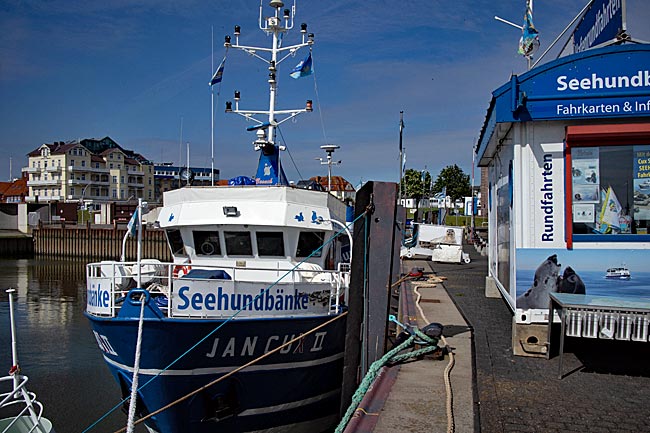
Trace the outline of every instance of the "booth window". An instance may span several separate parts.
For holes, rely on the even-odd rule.
[[[197,255],[204,255],[208,256],[217,255],[221,255],[221,249],[219,239],[219,233],[215,231],[193,231],[193,237],[195,249]]]
[[[566,169],[567,209],[570,216],[567,220],[567,229],[569,244],[573,241],[647,241],[650,224],[650,124],[622,124],[618,125],[600,125],[568,126],[566,140],[567,146]]]

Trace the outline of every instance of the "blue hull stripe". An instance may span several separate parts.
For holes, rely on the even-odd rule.
[[[311,367],[330,363],[342,359],[345,354],[342,352],[331,356],[310,361],[261,365],[251,365],[244,370],[245,372],[260,371],[269,371]],[[157,375],[164,376],[187,376],[210,375],[226,374],[241,366],[206,368],[197,369],[179,370],[143,369],[139,369],[139,374],[153,376]],[[116,368],[133,373],[134,368],[117,362],[104,355],[105,361]]]
[[[290,402],[284,404],[266,407],[245,410],[238,415],[238,417],[265,414],[298,408],[310,404],[318,402],[331,397],[338,397],[341,391],[340,387],[339,389],[313,397],[298,401]]]

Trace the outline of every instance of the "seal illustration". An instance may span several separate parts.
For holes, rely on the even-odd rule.
[[[443,241],[443,243],[452,244],[456,244],[457,242],[456,243],[455,231],[452,229],[447,229]]]
[[[577,273],[570,267],[567,267],[564,271],[558,282],[558,292],[563,293],[581,294],[585,294],[586,292],[584,283]]]
[[[526,309],[535,308],[543,309],[548,308],[549,302],[549,293],[557,292],[558,286],[558,277],[561,266],[557,260],[557,255],[554,254],[550,256],[536,269],[533,284],[527,291],[516,299],[516,308]]]

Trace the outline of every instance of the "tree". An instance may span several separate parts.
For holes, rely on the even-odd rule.
[[[472,195],[471,194],[470,176],[466,174],[456,164],[443,168],[437,178],[432,188],[433,193],[441,192],[446,186],[446,195],[454,202],[458,199]]]
[[[431,189],[431,176],[429,172],[423,170],[422,172],[412,169],[407,169],[405,173],[401,187],[403,192],[403,196],[407,198],[411,198],[415,199],[416,205],[414,216],[414,221],[417,221],[420,200],[425,197],[430,195]]]

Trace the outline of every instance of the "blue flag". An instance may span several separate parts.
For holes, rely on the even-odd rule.
[[[311,51],[306,58],[298,63],[291,71],[290,76],[295,79],[313,74],[312,63]]]
[[[528,2],[524,19],[524,23],[522,29],[522,35],[520,39],[518,53],[527,56],[531,55],[535,49],[539,48],[539,41],[538,32],[535,28],[532,19],[532,11]]]
[[[225,60],[225,56],[224,58],[218,67],[211,80],[209,84],[211,86],[221,82],[224,70]]]
[[[139,208],[136,208],[127,226],[127,232],[129,236],[129,237],[133,237],[136,235],[136,231],[138,226],[138,218]]]

